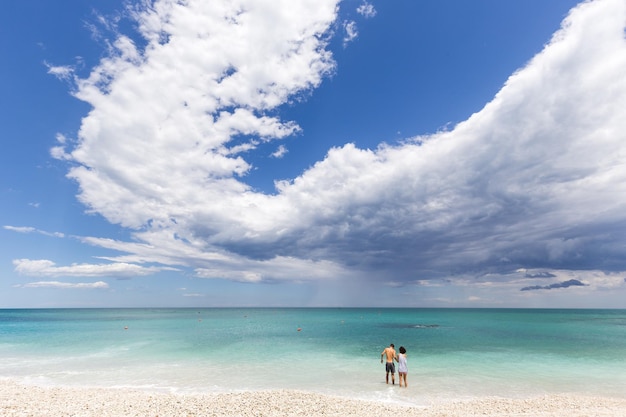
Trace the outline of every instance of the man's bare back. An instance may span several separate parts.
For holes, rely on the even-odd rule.
[[[390,347],[385,348],[381,355],[382,356],[386,356],[386,362],[393,362],[393,361],[396,356],[396,352],[394,348],[390,346]]]
[[[395,348],[393,344],[390,344],[390,346],[384,349],[381,355],[381,364],[383,361],[383,357],[386,356],[386,383],[388,383],[390,373],[392,378],[392,383],[395,384],[395,372],[394,359],[397,359]]]

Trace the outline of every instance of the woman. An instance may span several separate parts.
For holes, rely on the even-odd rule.
[[[399,349],[399,354],[397,358],[398,366],[399,382],[399,386],[402,387],[403,380],[405,388],[408,388],[407,381],[407,372],[408,374],[407,361],[406,350],[402,345]]]

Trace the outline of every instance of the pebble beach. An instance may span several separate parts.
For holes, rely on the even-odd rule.
[[[21,384],[11,381],[1,381],[0,386],[0,415],[8,417],[43,416],[97,416],[101,417],[112,416],[273,416],[420,416],[424,417],[447,416],[517,416],[558,417],[592,416],[621,417],[626,415],[626,399],[605,397],[591,397],[564,395],[553,395],[521,399],[491,398],[438,402],[423,407],[408,407],[390,403],[373,402],[323,395],[311,392],[286,390],[231,392],[233,393],[178,394],[109,388],[49,387]]]

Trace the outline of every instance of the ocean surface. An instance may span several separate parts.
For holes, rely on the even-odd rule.
[[[446,309],[377,309],[220,308],[216,309],[34,309],[0,310],[0,378],[39,385],[135,388],[163,392],[191,393],[275,389],[294,389],[373,400],[425,405],[432,401],[490,396],[519,397],[561,393],[626,397],[626,310]],[[390,343],[407,348],[409,389],[385,384],[384,365],[380,363],[380,353]]]

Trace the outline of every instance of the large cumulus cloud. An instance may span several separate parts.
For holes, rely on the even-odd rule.
[[[280,120],[273,110],[312,91],[336,68],[326,43],[337,18],[336,1],[258,1],[216,2],[159,0],[150,8],[133,10],[146,44],[140,47],[127,37],[119,36],[112,55],[101,62],[86,79],[76,78],[76,97],[94,106],[83,120],[77,141],[57,146],[52,154],[73,164],[68,174],[80,187],[79,201],[111,222],[134,230],[132,243],[85,237],[87,242],[125,253],[108,261],[192,267],[198,276],[253,281],[358,276],[372,279],[391,276],[398,283],[442,278],[468,272],[511,279],[519,269],[625,271],[626,193],[626,49],[626,5],[621,0],[602,0],[583,3],[572,11],[544,50],[509,78],[497,95],[480,111],[450,130],[364,150],[348,143],[329,150],[326,157],[291,180],[277,181],[275,194],[261,193],[246,185],[246,174],[251,168],[245,154],[263,142],[278,141],[299,131],[297,121]]]

